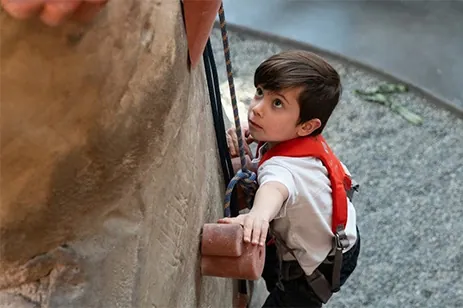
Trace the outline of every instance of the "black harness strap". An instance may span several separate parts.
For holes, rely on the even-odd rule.
[[[343,249],[346,249],[350,245],[346,234],[342,226],[335,234],[333,241],[334,261],[328,261],[329,257],[326,258],[323,263],[329,263],[333,265],[331,284],[317,267],[311,275],[307,276],[300,265],[298,260],[292,249],[288,247],[284,240],[279,235],[272,231],[270,231],[276,242],[287,250],[294,258],[296,262],[288,261],[283,264],[282,255],[280,252],[280,266],[281,270],[280,279],[289,280],[296,279],[304,275],[309,285],[322,302],[326,304],[333,294],[340,290],[340,275],[343,258]],[[352,201],[354,191],[357,191],[359,186],[354,180],[352,183],[352,188],[346,192],[350,201]]]

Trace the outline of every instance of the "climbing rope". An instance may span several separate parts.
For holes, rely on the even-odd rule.
[[[210,40],[207,42],[203,56],[205,66],[206,76],[212,108],[214,123],[222,168],[224,175],[225,182],[228,183],[225,194],[224,217],[238,216],[239,212],[239,208],[237,204],[237,191],[234,189],[237,183],[242,189],[246,196],[247,208],[251,207],[257,187],[256,178],[255,174],[246,168],[246,160],[238,109],[234,85],[230,55],[223,5],[222,3],[219,10],[220,24],[229,86],[235,122],[236,132],[238,137],[238,141],[240,156],[241,169],[232,177],[233,173],[233,168],[225,137],[225,130],[222,113],[222,108],[216,67]],[[247,298],[247,285],[246,280],[238,280],[238,293],[242,299]]]
[[[233,177],[234,173],[227,145],[225,128],[223,119],[221,99],[219,85],[218,76],[211,43],[209,38],[203,56],[205,66],[206,76],[209,92],[212,110],[217,141],[219,149],[219,154],[221,162],[225,183],[229,183]],[[229,203],[228,206],[232,216],[237,216],[239,213],[239,208],[237,204],[236,191],[232,191],[228,196]],[[238,280],[238,292],[241,298],[247,294],[247,285],[245,280]],[[231,198],[233,194],[235,198]]]
[[[241,168],[231,180],[228,185],[226,190],[225,197],[224,213],[225,217],[230,217],[231,214],[230,209],[230,203],[234,187],[239,184],[246,196],[246,202],[249,209],[252,205],[252,204],[257,186],[255,173],[246,168],[246,160],[242,135],[242,131],[239,117],[239,113],[234,84],[230,52],[223,5],[222,3],[219,10],[219,17],[224,53],[231,101],[233,109],[234,119],[238,141]]]

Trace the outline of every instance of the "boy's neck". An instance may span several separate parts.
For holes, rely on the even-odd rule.
[[[270,149],[274,147],[275,146],[281,142],[266,142],[267,144],[268,149]]]
[[[270,149],[283,142],[284,142],[298,138],[299,138],[301,137],[296,137],[291,139],[275,142],[269,142],[271,141],[266,142],[268,146],[267,145],[268,149]]]

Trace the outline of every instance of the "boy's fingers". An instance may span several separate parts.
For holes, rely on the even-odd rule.
[[[243,132],[243,136],[244,142],[245,150],[249,155],[252,159],[253,158],[252,151],[249,145],[250,144],[254,142],[254,140],[250,133],[249,129],[247,129]]]
[[[251,144],[251,143],[255,142],[255,140],[252,135],[249,134],[246,138],[246,142],[247,144]]]
[[[231,135],[227,133],[226,136],[227,144],[230,155],[233,157],[236,155],[234,148],[233,141]]]
[[[266,240],[269,226],[270,225],[266,222],[262,224],[262,227],[260,236],[259,245],[264,247]]]
[[[217,223],[232,223],[239,224],[243,226],[243,215],[240,215],[236,217],[225,217],[218,219]]]
[[[252,240],[252,244],[256,244],[255,245],[259,244],[260,239],[261,235],[261,229],[262,227],[260,222],[254,221],[253,229]]]
[[[231,156],[236,156],[236,157],[240,155],[240,151],[239,147],[238,138],[236,133],[236,129],[231,128],[226,131],[227,144]],[[253,156],[252,151],[250,147],[249,148],[249,144],[255,141],[253,137],[249,134],[249,129],[246,128],[246,129],[242,131],[242,134],[244,150],[245,154],[248,154],[251,158],[252,160]]]
[[[235,133],[233,134],[232,135],[232,139],[234,148],[236,155],[239,155],[239,150],[238,139],[236,133]]]
[[[233,222],[232,218],[222,218],[218,220],[218,223],[231,223]]]
[[[230,128],[226,130],[226,134],[232,137],[235,136],[236,136],[236,130],[234,128]]]
[[[15,18],[20,19],[26,19],[31,17],[41,10],[44,4],[44,0],[30,0],[26,1],[26,0],[19,1],[19,0],[15,1],[9,0],[0,0],[3,7],[9,14]]]
[[[249,156],[252,160],[253,154],[252,156],[252,152],[248,144],[246,143],[244,143],[245,154],[249,155]]]
[[[238,145],[236,134],[234,131],[231,131],[228,133],[230,142],[227,142],[229,146],[229,150],[231,155],[234,156],[238,156],[238,152],[237,150],[238,148],[237,143]]]
[[[253,229],[253,219],[245,219],[243,226],[244,226],[244,241],[247,242],[251,242],[251,237]]]

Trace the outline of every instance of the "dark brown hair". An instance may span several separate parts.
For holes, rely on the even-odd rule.
[[[333,67],[322,58],[313,53],[300,50],[293,50],[279,53],[269,58],[259,65],[255,72],[254,79],[254,85],[272,91],[277,91],[288,88],[302,88],[298,101],[300,107],[299,124],[317,118],[321,121],[321,126],[310,135],[316,135],[321,133],[338,102],[342,92],[342,88],[339,75]]]

